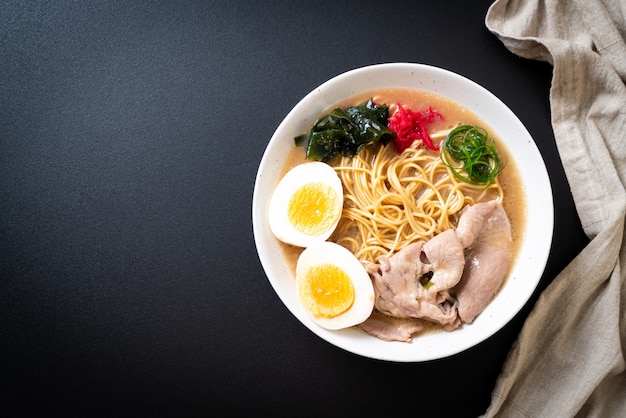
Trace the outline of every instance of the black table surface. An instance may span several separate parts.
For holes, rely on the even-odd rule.
[[[266,413],[282,416],[372,415],[379,407],[391,416],[437,410],[441,416],[475,417],[486,411],[497,376],[537,296],[586,243],[558,154],[550,122],[549,99],[552,66],[512,55],[486,27],[484,20],[490,1],[424,1],[211,2],[195,1],[8,1],[0,5],[0,416],[25,416],[32,412],[58,412],[68,416],[168,415],[201,417],[221,411],[230,416]],[[329,78],[354,68],[385,62],[416,62],[452,70],[486,87],[512,109],[533,136],[546,163],[554,192],[555,227],[552,251],[539,287],[523,311],[499,332],[474,348],[447,358],[419,363],[395,363],[366,358],[339,349],[311,333],[289,313],[272,289],[258,258],[253,240],[251,206],[256,171],[269,138],[286,114],[304,95]]]

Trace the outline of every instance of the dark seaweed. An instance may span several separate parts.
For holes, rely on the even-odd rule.
[[[376,105],[371,99],[361,105],[350,107],[344,110],[339,108],[334,109],[331,113],[319,119],[313,126],[308,134],[304,134],[295,138],[296,145],[306,147],[306,158],[326,162],[339,155],[347,157],[355,156],[365,145],[375,142],[380,141],[385,145],[396,138],[396,133],[387,127],[389,109],[388,105]]]

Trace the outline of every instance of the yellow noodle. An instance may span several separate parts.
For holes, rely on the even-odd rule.
[[[398,155],[392,145],[384,147],[378,144],[366,147],[354,158],[339,158],[331,163],[341,179],[344,187],[344,208],[339,225],[331,239],[352,251],[360,259],[375,262],[380,255],[389,256],[413,242],[427,240],[439,233],[451,228],[455,228],[459,213],[465,206],[487,199],[503,199],[503,190],[497,180],[487,188],[463,182],[451,174],[439,158],[439,154],[422,147],[410,148]]]

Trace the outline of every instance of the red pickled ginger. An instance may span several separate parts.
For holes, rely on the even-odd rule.
[[[435,151],[439,151],[439,147],[434,145],[425,127],[437,119],[443,119],[443,117],[439,112],[435,111],[430,107],[426,110],[416,112],[405,108],[398,102],[396,111],[388,120],[388,127],[396,133],[397,137],[394,141],[394,145],[398,153],[402,152],[413,144],[414,141],[420,140],[429,148]]]

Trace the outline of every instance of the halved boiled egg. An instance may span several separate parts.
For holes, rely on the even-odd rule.
[[[286,173],[277,186],[270,201],[269,210],[269,225],[272,232],[279,240],[295,246],[306,247],[314,243],[327,240],[335,229],[340,219],[343,205],[343,190],[341,181],[333,168],[326,163],[314,161],[297,165]]]
[[[321,242],[308,247],[299,256],[296,267],[296,284],[299,300],[311,316],[314,322],[327,329],[335,330],[354,326],[364,321],[371,315],[374,305],[375,296],[372,282],[364,266],[350,251],[338,244],[331,242]]]

